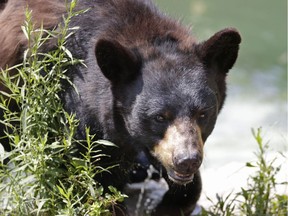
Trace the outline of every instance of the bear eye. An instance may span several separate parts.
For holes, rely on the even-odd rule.
[[[164,115],[158,114],[160,115],[156,115],[154,118],[155,121],[159,123],[162,123],[166,121],[166,117]]]
[[[206,119],[207,115],[207,113],[205,112],[200,112],[197,117],[198,121],[202,121]]]
[[[206,113],[200,113],[199,118],[202,119],[206,117]]]

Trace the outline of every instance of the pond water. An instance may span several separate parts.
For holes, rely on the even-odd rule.
[[[204,181],[204,188],[211,188],[217,186],[218,193],[222,186],[227,188],[226,182],[219,175],[213,176],[217,173],[225,173],[227,168],[231,172],[236,172],[235,168],[242,169],[248,161],[255,159],[254,153],[257,147],[251,132],[251,128],[263,127],[264,140],[269,141],[271,152],[282,151],[287,156],[287,46],[287,0],[281,0],[274,1],[268,0],[205,0],[183,0],[179,1],[171,0],[155,0],[159,7],[172,17],[181,18],[183,23],[192,27],[192,32],[200,41],[208,38],[220,29],[227,27],[235,27],[240,31],[242,38],[239,57],[235,66],[229,73],[228,81],[228,96],[224,108],[221,112],[215,129],[205,145],[205,160],[202,167],[204,175],[223,183],[219,184]],[[286,173],[284,178],[288,179]],[[288,164],[287,159],[284,163]]]

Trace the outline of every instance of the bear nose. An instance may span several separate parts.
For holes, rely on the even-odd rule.
[[[176,171],[182,174],[191,174],[196,172],[199,168],[202,162],[202,158],[200,154],[198,153],[195,153],[191,154],[180,154],[176,156],[173,157],[173,164],[175,168],[175,172]]]

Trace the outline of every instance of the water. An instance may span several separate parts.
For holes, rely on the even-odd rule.
[[[202,167],[204,190],[205,195],[215,196],[215,192],[220,193],[234,188],[245,185],[247,176],[251,171],[244,168],[247,161],[255,160],[254,151],[258,148],[252,136],[251,128],[263,127],[264,140],[270,141],[271,155],[275,155],[277,151],[282,151],[288,158],[287,149],[287,46],[287,0],[281,0],[274,1],[268,0],[205,0],[183,0],[179,1],[171,0],[155,0],[160,8],[170,15],[176,18],[181,18],[183,23],[192,27],[192,32],[200,41],[206,39],[219,30],[226,27],[235,27],[240,31],[242,38],[239,57],[235,66],[229,73],[228,82],[228,96],[224,108],[221,112],[215,129],[205,145],[205,160]],[[284,171],[288,167],[283,167],[279,180],[287,180],[288,178]],[[287,160],[283,159],[282,164],[288,166]],[[287,192],[287,188],[282,189]]]

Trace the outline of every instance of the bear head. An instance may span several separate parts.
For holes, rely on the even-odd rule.
[[[178,184],[186,184],[192,181],[202,162],[204,142],[213,130],[217,117],[225,99],[226,85],[225,79],[228,71],[231,69],[237,58],[239,46],[241,39],[239,33],[233,28],[221,30],[203,43],[194,43],[189,51],[180,50],[178,40],[171,38],[155,39],[153,46],[156,52],[147,59],[135,48],[128,48],[113,40],[99,39],[96,45],[95,52],[98,65],[101,71],[110,82],[114,98],[115,116],[122,120],[132,145],[151,156],[154,165],[162,168],[163,172],[169,179]]]

